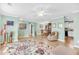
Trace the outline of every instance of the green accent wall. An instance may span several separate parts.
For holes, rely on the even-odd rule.
[[[74,42],[75,46],[78,42],[79,45],[79,16],[75,16],[74,18],[73,16],[74,24],[73,23],[74,30],[73,34],[74,38]]]
[[[36,34],[34,33],[38,33],[35,31],[37,30],[36,25],[37,27],[37,23],[28,21],[28,19],[22,19],[26,21],[23,22],[26,24],[26,29],[24,31],[20,31],[19,28],[20,17],[5,16],[3,15],[1,16],[0,17],[0,29],[3,29],[4,24],[8,21],[14,21],[14,25],[12,26],[7,26],[7,30],[6,28],[7,34],[7,41],[9,39],[10,33],[11,32],[13,32],[13,41],[18,41],[18,34],[22,34],[22,35],[29,36],[30,34],[30,30],[29,32],[30,29],[29,24],[31,23],[33,25],[32,30],[32,34],[34,38]],[[0,36],[0,42],[3,42],[3,36]],[[18,33],[18,32],[19,32],[20,33]]]
[[[61,17],[57,19],[53,19],[52,21],[52,25],[53,26],[54,23],[56,26],[57,27],[52,27],[52,29],[52,31],[55,31],[59,33],[59,40],[63,41],[65,36],[64,25],[64,17]],[[62,24],[62,27],[60,29],[59,24]]]

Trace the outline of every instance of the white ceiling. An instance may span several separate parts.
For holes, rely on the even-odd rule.
[[[41,21],[46,21],[50,20],[50,21],[54,19],[55,18],[60,17],[66,15],[68,15],[74,13],[79,12],[79,4],[75,3],[0,3],[0,13],[4,15],[15,16],[23,17],[28,19],[28,20],[40,22]]]

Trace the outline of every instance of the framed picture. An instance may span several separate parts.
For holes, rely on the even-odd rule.
[[[54,28],[56,28],[56,23],[53,23],[52,26]]]
[[[62,22],[61,24],[60,22],[58,25],[59,28],[62,28],[63,26]]]
[[[19,29],[26,29],[26,24],[24,23],[20,23],[19,25]]]

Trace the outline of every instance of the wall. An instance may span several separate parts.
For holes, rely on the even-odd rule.
[[[2,22],[3,20],[2,27],[3,27],[6,22],[9,21],[14,21],[14,25],[12,26],[8,26],[7,25],[6,30],[7,32],[9,37],[10,32],[13,32],[13,38],[14,40],[12,41],[17,41],[18,37],[18,18],[17,17],[7,16],[1,16],[1,18],[2,18],[0,22]]]
[[[7,29],[6,30],[8,34],[8,38],[9,37],[9,33],[12,31],[14,33],[13,36],[13,41],[18,41],[18,36],[19,32],[18,34],[19,30],[18,27],[19,29],[19,23],[21,18],[19,17],[6,16],[2,15],[0,17],[0,30],[3,29],[4,24],[8,21],[14,21],[14,26],[7,26]],[[22,33],[26,36],[28,37],[31,33],[30,30],[30,23],[33,25],[32,30],[33,34],[32,32],[33,37],[35,37],[35,32],[37,35],[37,23],[28,21],[28,19],[26,19],[22,18],[23,19],[25,23],[27,28],[25,29],[24,33],[20,31],[20,33]],[[3,38],[1,38],[2,36],[0,38],[0,42],[3,41]]]
[[[0,31],[1,31],[3,27],[3,23],[4,23],[1,16],[0,17]],[[3,37],[2,34],[1,36],[0,34],[0,43],[2,43],[3,39],[2,41]]]
[[[53,19],[52,22],[52,31],[55,31],[59,33],[59,40],[63,41],[64,39],[65,34],[64,29],[64,17],[61,17],[57,19]],[[60,29],[59,24],[62,24],[62,27]],[[56,27],[53,27],[54,22],[56,25]]]
[[[43,27],[46,26],[44,25],[49,23],[49,22],[52,23],[52,32],[54,32],[54,31],[59,33],[59,38],[58,36],[59,40],[64,41],[65,33],[64,29],[65,31],[64,26],[65,26],[64,23],[64,16],[61,17],[56,19],[52,19],[51,22],[50,21],[42,22]],[[60,29],[59,24],[62,24],[62,27]],[[40,28],[38,28],[38,32],[40,32],[40,29],[39,31]],[[40,26],[39,23],[38,26]],[[54,23],[55,27],[53,25]],[[41,24],[41,23],[40,22],[40,24]]]
[[[24,30],[19,30],[19,34],[23,34],[24,36],[29,37],[30,34],[31,36],[31,28],[30,24],[32,24],[32,36],[35,37],[35,33],[37,28],[36,27],[37,23],[28,21],[28,19],[23,19],[23,23],[27,24],[26,25],[26,29]],[[21,22],[20,20],[19,22]]]
[[[18,39],[18,27],[20,18],[19,17],[5,16],[1,16],[0,19],[0,27],[2,28],[4,23],[8,20],[13,21],[14,21],[14,26],[10,27],[7,27],[7,30],[8,32],[13,31],[14,33],[14,41],[17,41]],[[52,27],[52,31],[60,32],[59,33],[59,40],[64,40],[64,17],[61,17],[57,19],[53,19],[52,22],[52,26],[54,22],[56,25],[56,27],[54,27],[56,28]],[[40,29],[39,28],[40,24],[34,22],[29,22],[28,19],[24,19],[26,24],[27,24],[27,28],[24,33],[25,36],[31,35],[30,34],[29,28],[30,30],[29,23],[31,23],[33,26],[33,31],[32,29],[33,33],[32,35],[35,36],[35,30],[37,35],[38,33],[39,35]],[[59,28],[59,24],[62,24],[62,28]],[[77,22],[79,21],[74,21]]]
[[[77,13],[75,14],[70,15],[68,16],[72,19],[69,20],[73,20],[73,25],[72,23],[70,27],[73,28],[73,33],[69,34],[73,36],[74,40],[74,45],[78,47],[79,47],[79,14]]]
[[[14,26],[12,27],[7,27],[7,31],[10,32],[10,31],[14,31],[14,41],[18,41],[18,23],[20,19],[21,18],[9,16],[0,16],[0,31],[2,29],[4,24],[7,20],[11,20],[14,21]],[[64,22],[64,17],[59,17],[61,18],[55,19],[52,20],[52,24],[55,23],[56,25],[55,29],[53,26],[52,31],[60,32],[59,33],[59,40],[64,40],[64,32],[65,34],[64,29],[64,25],[65,27]],[[77,15],[72,17],[72,18],[74,21],[73,27],[74,29],[73,35],[74,37],[74,44],[78,44],[76,43],[79,42],[79,25],[78,27],[79,23],[79,14]],[[37,35],[38,34],[40,33],[40,27],[39,29],[40,24],[38,23],[31,22],[33,25],[34,26],[32,32],[33,30],[33,36],[35,36],[34,32],[35,34],[35,30]],[[31,23],[27,20],[29,19],[24,19],[26,20],[25,23],[27,24],[27,28],[25,34],[27,37],[29,33],[30,35],[29,27],[29,23]],[[59,28],[58,25],[60,22],[62,24],[62,28]],[[0,42],[3,41],[1,35],[0,37]]]
[[[77,42],[79,47],[79,15],[73,17],[74,23],[74,27],[73,25],[74,29],[74,35],[73,33],[74,37],[74,43],[76,46]]]

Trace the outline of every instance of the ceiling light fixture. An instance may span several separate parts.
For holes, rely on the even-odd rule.
[[[12,6],[12,3],[8,3],[9,6]]]
[[[46,15],[45,11],[40,11],[38,14],[38,16],[42,16]]]

